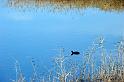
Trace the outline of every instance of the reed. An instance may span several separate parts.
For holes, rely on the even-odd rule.
[[[116,50],[108,52],[107,51],[105,48],[104,43],[104,39],[105,38],[101,37],[95,40],[90,47],[86,52],[87,53],[82,54],[81,61],[74,61],[72,57],[73,56],[65,56],[64,51],[62,48],[60,51],[60,55],[55,57],[54,60],[54,66],[51,68],[54,70],[50,70],[46,75],[39,75],[34,63],[32,63],[33,71],[34,69],[30,82],[124,82],[124,39],[121,40],[117,42],[116,46]],[[19,65],[17,61],[16,61],[15,65],[16,73],[16,80],[13,80],[13,82],[26,82],[26,81],[21,70]],[[99,53],[100,59],[95,58],[96,53]],[[94,59],[100,60],[99,61],[100,64],[97,63],[99,62]]]
[[[26,8],[33,7],[39,8],[41,7],[52,8],[52,10],[60,10],[75,9],[82,9],[91,7],[92,8],[98,8],[105,11],[114,11],[112,10],[117,11],[123,11],[124,9],[124,0],[8,0],[7,4],[8,4],[9,7],[14,7],[18,8],[22,7]]]

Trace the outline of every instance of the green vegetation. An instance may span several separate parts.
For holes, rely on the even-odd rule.
[[[37,72],[37,67],[33,60],[32,59],[33,72],[32,76],[29,82],[124,82],[124,39],[121,40],[117,42],[115,50],[111,51],[112,52],[107,52],[104,45],[104,38],[100,37],[101,38],[97,38],[86,52],[82,55],[79,56],[81,56],[80,61],[76,61],[71,57],[75,57],[74,56],[66,56],[65,57],[63,49],[60,50],[60,54],[59,56],[54,58],[54,66],[50,68],[52,68],[52,70],[47,70],[50,72],[43,75],[40,75],[38,71]],[[13,82],[26,82],[26,81],[23,75],[18,62],[17,60],[15,64],[16,72],[16,80],[13,80]],[[99,56],[100,58],[97,57]]]
[[[8,5],[11,7],[26,7],[24,8],[31,6],[29,7],[34,6],[38,8],[41,7],[47,7],[51,8],[52,6],[53,10],[57,10],[55,9],[59,10],[74,9],[82,9],[91,7],[92,8],[100,8],[102,10],[109,11],[107,10],[112,11],[110,10],[114,11],[112,10],[117,11],[123,11],[124,9],[124,0],[8,0]]]

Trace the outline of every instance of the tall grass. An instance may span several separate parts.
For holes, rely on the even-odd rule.
[[[94,8],[100,8],[102,10],[108,11],[108,10],[123,11],[124,9],[124,0],[8,0],[8,3],[7,3],[9,7],[16,7],[21,8],[19,7],[23,8],[21,7],[28,8],[34,6],[38,8],[42,7],[46,7],[51,8],[54,10],[60,10],[75,9],[82,9],[91,7]]]
[[[26,81],[26,80],[20,68],[18,61],[15,62],[16,76],[16,80],[11,81],[14,82],[124,82],[124,39],[121,40],[117,42],[115,50],[111,51],[110,50],[109,54],[105,48],[104,43],[104,38],[100,37],[101,38],[96,39],[91,46],[86,52],[87,53],[82,54],[81,61],[74,61],[72,57],[73,56],[65,56],[64,53],[63,49],[60,50],[60,55],[55,57],[54,60],[54,65],[50,71],[45,75],[39,75],[38,70],[37,72],[36,68],[37,70],[36,65],[34,62],[34,60],[32,60],[33,74],[31,78],[30,77],[30,81]],[[101,57],[98,59],[100,64],[97,63],[99,62],[95,60],[95,57],[96,53]]]

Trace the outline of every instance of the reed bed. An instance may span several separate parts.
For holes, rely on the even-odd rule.
[[[105,11],[112,11],[110,10],[119,11],[123,11],[124,9],[124,0],[8,0],[7,4],[8,4],[9,7],[17,7],[15,8],[26,7],[24,8],[28,7],[26,8],[33,7],[39,8],[42,7],[47,7],[51,8],[51,6],[53,10],[57,10],[55,9],[60,10],[74,9],[78,9],[91,8],[98,8]]]
[[[124,39],[121,39],[121,40],[117,42],[115,49],[115,50],[108,52],[107,51],[105,48],[104,43],[104,38],[100,37],[101,38],[97,38],[85,53],[81,55],[80,61],[74,61],[72,57],[75,57],[73,56],[68,56],[64,55],[64,51],[63,47],[60,51],[60,55],[54,57],[53,67],[52,65],[51,70],[47,70],[50,71],[42,75],[41,76],[37,70],[37,67],[35,62],[33,58],[31,61],[33,69],[33,73],[30,79],[30,81],[26,81],[26,79],[23,74],[20,68],[19,62],[17,61],[15,62],[16,76],[16,80],[11,81],[14,82],[124,82]],[[96,53],[98,54],[100,58],[95,57]],[[96,61],[97,60],[99,61]]]

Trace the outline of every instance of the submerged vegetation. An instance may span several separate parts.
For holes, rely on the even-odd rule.
[[[54,66],[50,68],[52,68],[53,69],[48,71],[50,72],[42,75],[37,71],[37,67],[35,62],[34,59],[32,59],[33,73],[31,77],[29,82],[124,82],[124,39],[121,39],[121,40],[117,42],[115,50],[108,52],[107,51],[104,44],[104,38],[100,37],[101,38],[96,39],[90,47],[84,54],[80,54],[81,56],[80,61],[74,61],[72,57],[74,56],[68,56],[64,55],[64,53],[63,49],[60,50],[60,54],[59,56],[54,58]],[[16,72],[16,80],[11,81],[13,82],[27,82],[20,68],[18,61],[17,60],[15,64]],[[77,57],[76,55],[75,57]],[[98,57],[99,55],[99,59]]]
[[[26,7],[24,8],[34,6],[38,8],[43,7],[47,7],[51,8],[52,6],[53,10],[59,10],[74,9],[82,9],[91,7],[92,8],[100,8],[102,10],[109,11],[107,10],[112,11],[110,10],[114,11],[112,10],[117,11],[123,11],[124,9],[124,0],[8,0],[8,5],[11,7],[18,7],[16,8],[22,7]]]

